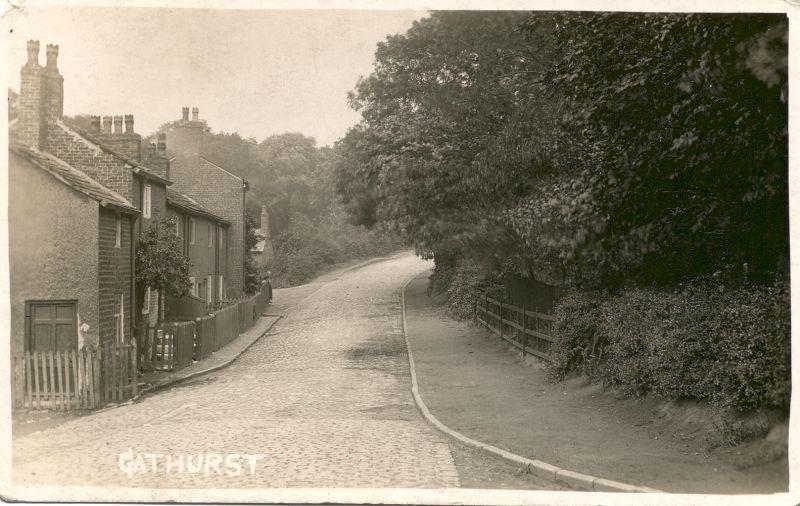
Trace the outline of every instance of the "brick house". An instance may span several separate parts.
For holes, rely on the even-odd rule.
[[[38,64],[39,42],[28,41],[28,62],[22,68],[16,119],[10,123],[9,172],[9,240],[11,351],[69,349],[131,339],[133,318],[132,307],[135,227],[140,211],[134,203],[130,182],[133,168],[127,169],[111,155],[72,132],[62,121],[63,101],[63,79],[57,69],[58,46],[47,45],[47,65],[43,67]],[[97,162],[95,170],[87,171],[89,157]]]
[[[191,295],[206,302],[209,307],[226,298],[225,283],[227,259],[228,237],[230,222],[210,212],[189,196],[167,189],[167,215],[176,219],[176,233],[181,239],[182,252],[189,258],[192,264],[190,269]]]
[[[215,288],[215,293],[220,291],[233,299],[244,294],[245,235],[245,200],[248,184],[244,179],[209,161],[201,154],[205,127],[205,122],[198,119],[198,108],[193,108],[191,121],[189,117],[189,107],[183,107],[182,118],[166,131],[167,152],[170,157],[170,178],[174,183],[173,190],[189,197],[202,207],[229,224],[224,239],[227,246],[225,261],[221,265],[218,276],[222,276],[222,287]]]

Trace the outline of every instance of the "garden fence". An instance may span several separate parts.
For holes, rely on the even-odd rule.
[[[520,307],[497,300],[485,294],[476,301],[476,315],[479,322],[493,332],[525,354],[531,354],[551,362],[550,351],[551,344],[556,341],[552,334],[552,326],[555,319],[551,312],[542,312],[535,308],[530,310],[524,306]]]

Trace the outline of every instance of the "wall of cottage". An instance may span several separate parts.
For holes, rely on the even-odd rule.
[[[129,342],[132,336],[131,330],[132,300],[132,267],[131,262],[132,218],[127,215],[117,213],[107,209],[101,208],[99,215],[99,326],[101,343],[115,342],[116,322],[115,316],[119,311],[119,296],[123,294],[124,326],[125,341]],[[117,215],[121,220],[121,236],[120,247],[115,247]]]
[[[135,176],[133,182],[133,198],[132,203],[138,209],[142,210],[143,189],[145,185],[149,185],[151,189],[151,218],[146,218],[142,215],[139,220],[141,231],[145,231],[157,216],[165,216],[167,207],[166,202],[166,186],[162,183]]]
[[[215,222],[200,216],[190,216],[189,220],[194,220],[195,226],[195,242],[191,243],[191,235],[188,245],[189,258],[192,262],[192,276],[195,277],[195,281],[210,280],[211,296],[210,301],[205,294],[197,293],[197,296],[206,300],[211,303],[215,303],[218,298],[218,284],[216,263],[217,259],[217,235]]]
[[[8,223],[9,233],[11,353],[19,353],[25,349],[25,300],[77,300],[78,326],[87,325],[79,344],[97,345],[99,336],[98,265],[98,202],[68,187],[40,168],[15,154],[10,154],[9,182],[14,191],[9,193]]]

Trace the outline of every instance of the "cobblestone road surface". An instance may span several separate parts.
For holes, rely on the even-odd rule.
[[[396,290],[408,279],[429,265],[409,255],[355,269],[324,285],[288,310],[287,316],[230,367],[144,399],[138,403],[84,417],[52,429],[14,439],[13,484],[70,484],[172,487],[455,487],[461,485],[448,440],[424,422],[413,404]]]

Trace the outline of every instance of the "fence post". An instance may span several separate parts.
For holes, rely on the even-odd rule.
[[[500,337],[503,338],[503,302],[499,300],[498,307],[498,325],[500,333]]]
[[[132,345],[132,360],[133,368],[132,372],[133,380],[133,390],[132,388],[133,397],[136,397],[138,393],[138,366],[137,361],[138,357],[138,353],[136,340],[133,340]]]
[[[522,349],[523,360],[525,358],[527,342],[526,312],[525,304],[523,303],[521,307],[522,309],[522,332],[523,336]]]

